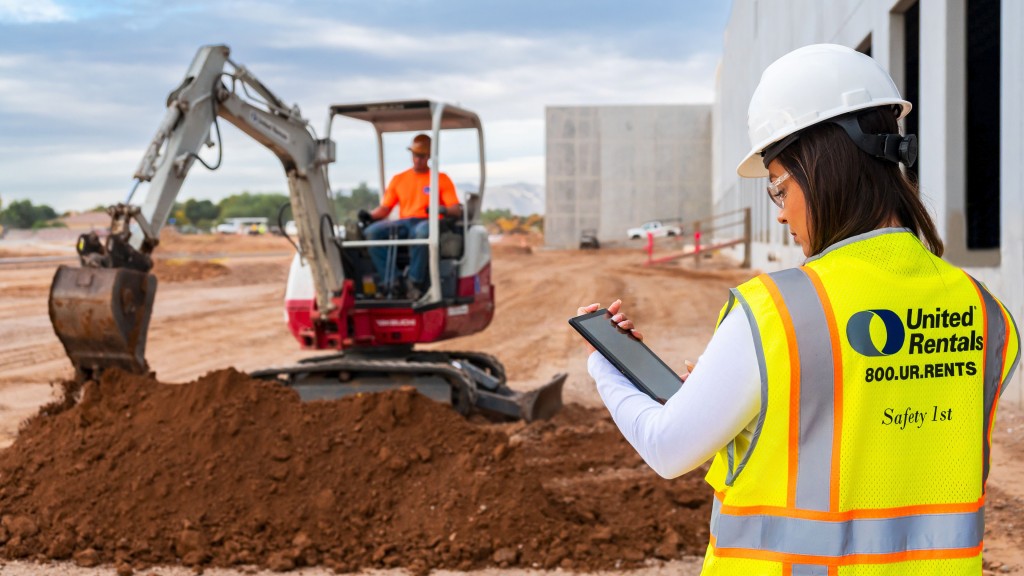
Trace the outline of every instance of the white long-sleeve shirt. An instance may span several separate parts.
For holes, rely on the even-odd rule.
[[[664,478],[677,477],[699,466],[739,434],[751,431],[761,404],[761,381],[752,334],[746,315],[737,306],[727,315],[681,389],[662,405],[637,389],[599,352],[592,353],[588,360],[588,370],[596,382],[599,393],[621,432],[649,466]]]

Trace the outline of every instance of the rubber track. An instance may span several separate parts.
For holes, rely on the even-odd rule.
[[[499,381],[502,386],[506,383],[506,374],[504,366],[497,357],[487,353],[472,351],[431,351],[427,352],[416,352],[411,355],[416,358],[437,358],[441,359],[447,357],[453,360],[465,360],[488,372]]]

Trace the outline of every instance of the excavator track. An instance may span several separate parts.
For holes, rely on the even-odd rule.
[[[433,351],[421,352],[417,351],[411,355],[410,359],[435,362],[440,361],[446,362],[451,360],[468,362],[486,372],[501,384],[506,383],[506,374],[504,366],[497,357],[486,353],[471,351]]]
[[[389,360],[335,357],[318,362],[306,362],[290,366],[255,371],[251,375],[258,378],[278,380],[299,392],[303,400],[331,399],[347,395],[378,392],[411,385],[432,399],[449,404],[458,412],[465,415],[471,411],[473,387],[471,377],[464,371],[454,366],[437,363],[400,360]]]
[[[380,392],[409,385],[436,401],[449,404],[460,414],[467,415],[477,412],[496,420],[521,419],[528,421],[549,418],[561,409],[561,390],[567,375],[561,373],[539,389],[524,393],[515,391],[506,386],[504,367],[494,356],[477,352],[411,352],[396,358],[376,358],[345,354],[305,359],[293,365],[255,371],[250,374],[258,378],[276,380],[296,390],[304,401],[331,399],[354,394]]]

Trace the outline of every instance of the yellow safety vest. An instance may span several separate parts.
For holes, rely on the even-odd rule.
[[[984,490],[996,404],[1020,358],[1019,337],[1013,319],[988,290],[961,270],[932,255],[906,228],[889,228],[860,235],[834,245],[799,268],[761,275],[733,290],[721,317],[738,304],[750,323],[761,374],[761,410],[753,426],[718,453],[706,477],[715,491],[710,540],[702,574],[738,575],[837,575],[980,574],[984,518]]]

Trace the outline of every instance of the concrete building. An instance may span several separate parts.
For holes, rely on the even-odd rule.
[[[711,105],[649,105],[643,106],[552,107],[546,109],[546,159],[545,242],[547,246],[565,248],[578,246],[582,229],[595,229],[602,243],[626,241],[626,229],[654,219],[683,222],[708,215],[710,210],[711,160]]]
[[[774,222],[776,212],[766,198],[764,179],[740,179],[734,170],[749,149],[746,123],[747,105],[765,67],[784,53],[803,45],[826,42],[842,44],[869,54],[888,70],[905,98],[916,107],[905,120],[905,131],[920,135],[920,155],[915,171],[925,203],[932,211],[946,247],[945,258],[987,284],[1000,297],[1020,323],[1024,317],[1024,87],[1024,2],[1009,0],[845,0],[822,2],[811,0],[741,0],[733,3],[718,77],[713,116],[713,205],[716,212],[751,206],[753,211],[753,267],[768,271],[801,264],[803,255],[789,240],[785,227]],[[1019,370],[1002,399],[1024,406],[1024,377]]]

